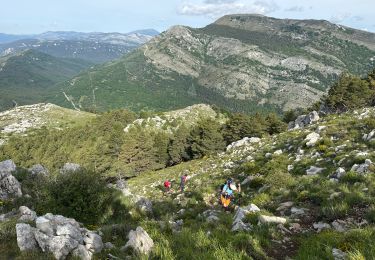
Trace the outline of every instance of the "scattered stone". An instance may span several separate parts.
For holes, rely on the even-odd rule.
[[[60,169],[60,173],[63,174],[70,172],[73,172],[78,171],[82,168],[81,167],[79,164],[73,163],[65,163],[63,167]]]
[[[329,224],[321,222],[317,222],[319,223],[314,223],[313,226],[313,228],[317,230],[317,232],[321,232],[324,229],[329,229],[332,227]]]
[[[294,202],[290,201],[285,202],[281,203],[277,209],[275,210],[280,211],[284,211],[288,209],[294,205]]]
[[[115,247],[111,242],[107,242],[104,244],[104,248],[107,249],[113,249]]]
[[[341,196],[342,193],[340,192],[335,192],[330,195],[329,199],[332,200],[340,196]]]
[[[18,215],[19,211],[15,210],[13,210],[7,213],[3,214],[0,215],[0,222],[3,222],[9,220],[9,219],[14,217]]]
[[[287,168],[288,173],[289,172],[293,170],[294,169],[294,165],[288,165]]]
[[[19,211],[20,215],[21,215],[19,219],[17,220],[20,222],[31,222],[35,220],[37,216],[36,212],[29,209],[28,207],[24,206],[20,206]]]
[[[317,133],[320,133],[328,127],[326,126],[318,126],[316,130]]]
[[[369,172],[369,169],[372,164],[373,164],[371,160],[370,159],[366,159],[364,163],[362,164],[354,164],[351,169],[351,171],[354,171],[358,173],[359,174],[365,174]]]
[[[305,214],[305,210],[301,208],[292,207],[291,210],[291,214],[294,216],[298,216],[303,215]]]
[[[289,229],[294,232],[300,232],[301,230],[301,225],[298,223],[291,223]]]
[[[310,166],[310,168],[306,170],[306,175],[316,175],[323,171],[324,169],[325,171],[325,168],[321,168],[314,166]]]
[[[267,158],[271,158],[272,156],[272,154],[270,153],[266,153],[265,156]]]
[[[237,210],[235,215],[233,219],[232,230],[233,231],[247,231],[251,230],[251,225],[247,223],[244,223],[243,221],[247,214],[258,212],[261,210],[254,204],[251,204],[245,207],[239,207]]]
[[[306,143],[306,145],[307,147],[311,147],[315,145],[320,138],[320,135],[317,133],[313,132],[313,133],[308,134],[305,139]]]
[[[363,136],[363,140],[366,141],[370,141],[375,135],[375,129],[373,130],[368,134],[364,134]]]
[[[183,225],[183,221],[181,218],[180,220],[174,221],[169,221],[169,223],[171,227],[173,233],[177,233],[181,232]]]
[[[345,169],[341,167],[339,167],[336,171],[334,177],[338,179],[342,178],[346,173]]]
[[[260,224],[284,224],[288,221],[286,219],[281,217],[273,216],[260,215],[258,219]]]
[[[339,222],[341,221],[336,220],[331,223],[331,224],[334,229],[339,232],[345,232],[346,230],[346,229],[344,225]]]
[[[152,213],[153,211],[153,209],[152,202],[148,199],[144,197],[138,196],[136,196],[135,201],[136,199],[135,205],[143,212],[148,213]]]
[[[44,167],[44,166],[40,164],[35,164],[37,165],[33,165],[29,170],[31,173],[31,175],[35,176],[42,175],[46,176],[50,174],[49,173],[48,169]]]
[[[281,155],[283,153],[281,149],[277,150],[273,153],[273,154],[277,156],[277,155]]]
[[[334,258],[334,260],[343,260],[347,259],[347,254],[339,249],[333,248],[332,250],[332,254]]]
[[[141,227],[137,227],[135,231],[131,230],[128,235],[128,239],[129,239],[125,246],[121,248],[121,250],[125,250],[130,247],[134,249],[137,252],[143,254],[149,254],[151,251],[154,245],[153,241],[145,230]]]

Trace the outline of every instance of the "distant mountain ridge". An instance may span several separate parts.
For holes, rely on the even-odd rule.
[[[52,31],[34,35],[7,35],[2,38],[0,34],[0,56],[11,54],[29,49],[34,49],[57,57],[68,58],[77,58],[96,63],[103,63],[118,58],[148,41],[158,34],[157,30],[149,29],[145,29],[124,34],[122,33],[103,33],[99,32],[87,33],[68,31],[60,31],[56,32]],[[3,44],[1,39],[4,39]]]
[[[331,85],[344,70],[360,75],[365,74],[375,66],[375,34],[333,24],[327,21],[278,19],[259,15],[228,15],[205,27],[198,29],[181,26],[175,26],[159,35],[119,60],[96,67],[76,77],[60,87],[78,106],[84,107],[90,104],[101,110],[119,107],[129,107],[136,110],[146,107],[158,110],[166,110],[178,108],[197,103],[205,103],[214,104],[234,111],[249,112],[271,110],[284,110],[308,106],[320,99]],[[66,106],[70,105],[60,93],[51,101]],[[94,102],[92,92],[94,88],[96,94]]]

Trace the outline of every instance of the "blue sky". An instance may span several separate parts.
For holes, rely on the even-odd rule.
[[[46,31],[69,30],[88,32],[92,31],[115,32],[128,32],[134,30],[146,28],[152,28],[162,31],[167,29],[171,26],[178,24],[199,27],[205,26],[224,14],[233,13],[257,13],[280,18],[315,19],[323,19],[356,28],[375,32],[375,13],[373,0],[256,0],[131,0],[53,0],[2,0],[0,14],[0,32],[17,34],[38,33]]]

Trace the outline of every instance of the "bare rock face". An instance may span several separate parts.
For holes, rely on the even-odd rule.
[[[151,251],[154,245],[153,241],[145,230],[141,227],[137,227],[136,230],[134,230],[130,231],[128,237],[129,239],[125,246],[121,250],[125,250],[130,247],[134,249],[137,252],[143,254],[149,254]]]
[[[84,260],[90,260],[93,254],[100,252],[103,248],[103,243],[100,235],[81,227],[79,223],[73,219],[68,218],[58,215],[53,215],[50,213],[36,218],[35,221],[36,228],[32,228],[30,225],[21,223],[16,225],[17,235],[17,241],[21,251],[35,250],[39,250],[52,253],[57,260],[64,259],[70,254]],[[34,218],[34,212],[23,206],[22,206],[19,211],[24,214],[20,217],[32,216],[28,218],[30,219]]]
[[[21,197],[22,195],[21,186],[17,179],[11,174],[16,170],[16,166],[12,160],[7,160],[0,163],[0,199],[8,199],[14,197]]]

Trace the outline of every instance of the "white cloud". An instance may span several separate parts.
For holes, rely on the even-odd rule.
[[[349,13],[340,13],[333,15],[330,19],[331,22],[336,23],[340,23],[347,19],[351,17],[351,14]]]
[[[302,12],[304,11],[304,7],[302,6],[295,6],[285,9],[285,11],[290,12]]]
[[[228,14],[244,13],[248,13],[265,14],[273,12],[279,9],[276,3],[273,1],[260,0],[256,1],[234,0],[205,0],[204,2],[198,3],[186,2],[181,5],[178,9],[178,13],[183,15],[198,16],[206,16],[210,17],[215,18]]]

